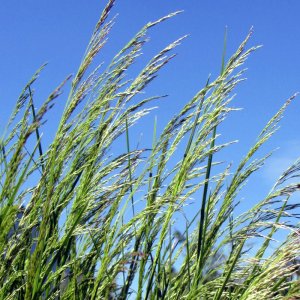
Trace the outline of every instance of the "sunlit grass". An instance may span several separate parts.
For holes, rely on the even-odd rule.
[[[0,162],[1,189],[0,216],[0,299],[249,299],[295,299],[300,296],[299,271],[299,230],[295,220],[299,206],[288,200],[300,187],[300,182],[291,183],[299,177],[300,161],[296,161],[278,180],[268,195],[246,212],[238,216],[236,212],[239,192],[251,174],[260,169],[269,155],[260,159],[254,158],[259,148],[273,135],[286,108],[295,97],[290,97],[263,129],[254,145],[234,169],[223,163],[223,171],[215,172],[215,154],[231,144],[218,144],[218,129],[234,109],[230,107],[234,89],[243,80],[245,60],[257,47],[246,48],[251,32],[229,60],[225,62],[226,36],[220,74],[216,79],[209,78],[204,86],[166,125],[162,132],[158,132],[156,122],[153,126],[152,149],[133,148],[130,131],[152,109],[147,105],[160,97],[155,96],[143,99],[141,93],[174,56],[173,51],[185,38],[179,38],[154,56],[135,79],[127,80],[131,66],[138,60],[150,29],[178,14],[174,13],[145,25],[113,59],[103,72],[103,66],[93,70],[94,59],[105,45],[113,23],[108,17],[115,1],[110,0],[97,23],[84,57],[74,78],[67,78],[37,110],[34,98],[34,85],[45,65],[37,71],[21,93],[1,141]],[[71,86],[67,102],[53,141],[47,146],[43,144],[42,127],[48,112],[69,81]],[[277,243],[277,248],[270,251],[270,244],[276,232],[283,228],[289,232],[286,240]],[[122,155],[115,155],[112,150],[119,145],[120,136],[126,141]],[[184,206],[193,205],[194,215],[185,215]],[[255,255],[249,253],[248,242],[255,240]],[[201,200],[191,205],[189,200],[195,195]],[[177,221],[182,231],[175,230]]]

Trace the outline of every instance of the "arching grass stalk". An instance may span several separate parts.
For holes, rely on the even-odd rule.
[[[130,153],[130,148],[129,135],[128,120],[126,116],[126,142],[128,157],[128,163],[129,177],[130,187],[131,197],[132,211],[133,217],[135,216],[134,201],[133,195],[132,180],[131,160]]]
[[[207,196],[210,176],[212,166],[213,152],[210,152],[207,163],[205,178],[205,182],[203,190],[200,213],[199,231],[198,235],[197,258],[199,261],[199,265],[201,265],[202,261],[203,253],[203,249],[204,249],[203,245],[205,242],[205,233],[204,229],[206,221],[207,216],[205,216],[205,212],[207,200]],[[226,43],[227,45],[227,28],[225,29],[224,40],[222,57],[221,70],[220,75],[222,76],[225,69]],[[212,136],[212,140],[210,145],[210,149],[213,149],[215,145],[216,134],[217,130],[217,126],[216,125],[213,129]]]
[[[35,131],[36,131],[36,139],[38,142],[38,147],[41,164],[42,172],[44,172],[44,167],[43,152],[42,148],[41,139],[39,131],[39,127],[37,127]],[[28,87],[30,99],[30,104],[34,123],[37,122],[36,116],[34,103],[33,101],[33,97],[30,85]]]

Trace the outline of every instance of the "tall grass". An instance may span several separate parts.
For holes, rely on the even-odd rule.
[[[269,155],[255,160],[256,152],[274,133],[285,109],[296,96],[289,98],[263,129],[254,145],[245,155],[235,169],[225,165],[222,172],[220,165],[214,160],[215,154],[231,144],[218,144],[218,129],[233,109],[230,105],[234,89],[244,78],[243,64],[256,47],[246,48],[250,33],[227,62],[223,59],[221,74],[217,78],[208,80],[205,86],[170,120],[160,134],[154,123],[152,149],[134,149],[130,131],[151,109],[147,104],[160,97],[141,98],[141,93],[167,63],[174,57],[173,50],[180,44],[184,37],[168,45],[150,60],[137,77],[128,81],[125,76],[141,54],[149,30],[177,14],[172,14],[145,25],[113,59],[104,71],[97,67],[93,69],[94,59],[104,46],[113,23],[109,16],[115,1],[109,0],[96,26],[84,57],[74,78],[67,78],[37,110],[34,95],[34,85],[45,65],[37,71],[22,91],[1,140],[0,161],[1,165],[0,242],[0,299],[214,299],[295,299],[300,296],[299,271],[299,228],[296,222],[298,204],[289,200],[299,188],[300,182],[292,182],[299,178],[300,160],[296,162],[282,174],[270,192],[245,213],[237,216],[236,209],[239,204],[239,192],[251,174],[260,169]],[[67,102],[54,138],[48,147],[44,144],[41,132],[46,116],[69,80],[71,86]],[[283,228],[289,232],[285,240],[278,242],[275,250],[269,248],[276,232]],[[197,200],[194,206],[195,215],[184,216],[184,208],[194,194]],[[118,148],[121,135],[126,141],[122,155],[115,155],[113,149]],[[175,218],[180,225],[181,232],[175,230]],[[254,251],[249,252],[249,244],[255,241]]]

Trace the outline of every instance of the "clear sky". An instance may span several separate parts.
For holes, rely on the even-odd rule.
[[[169,100],[161,103],[158,111],[151,115],[150,122],[156,113],[160,126],[167,122],[167,118],[175,114],[204,84],[209,73],[219,74],[223,44],[224,28],[228,27],[227,58],[234,51],[247,34],[251,26],[254,26],[254,33],[249,45],[264,45],[245,63],[249,69],[246,74],[248,80],[239,87],[233,105],[245,109],[232,115],[225,124],[222,141],[240,140],[239,145],[235,145],[225,151],[229,161],[242,156],[252,144],[264,125],[289,96],[300,89],[300,17],[300,0],[277,1],[273,0],[226,0],[212,1],[190,0],[118,0],[112,13],[119,14],[106,50],[98,59],[106,61],[111,55],[123,46],[145,23],[177,10],[184,10],[184,13],[154,29],[150,33],[151,41],[145,48],[143,61],[177,38],[186,34],[191,34],[177,50],[178,56],[162,71],[160,76],[147,91],[148,95],[169,94]],[[12,0],[0,2],[0,35],[1,39],[0,56],[0,93],[1,129],[5,121],[23,87],[38,67],[45,62],[50,62],[36,86],[36,101],[41,102],[69,73],[75,73],[83,54],[91,33],[104,5],[105,1],[88,0],[61,0],[43,1],[33,0],[23,1]],[[270,187],[282,168],[295,159],[300,154],[299,120],[300,110],[300,96],[288,110],[278,133],[266,147],[265,151],[281,146],[258,177],[261,187]],[[50,117],[55,120],[63,107],[67,94],[66,92]],[[55,122],[49,122],[50,134],[54,132]],[[146,127],[140,130],[147,131]]]

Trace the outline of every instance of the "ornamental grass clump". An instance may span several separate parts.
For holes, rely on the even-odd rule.
[[[257,47],[246,48],[250,33],[229,60],[225,62],[225,45],[220,75],[216,79],[209,78],[203,88],[179,110],[159,134],[155,123],[151,149],[133,148],[129,131],[153,109],[148,104],[161,97],[144,97],[143,91],[174,56],[173,50],[183,41],[183,37],[168,45],[152,58],[135,78],[128,80],[131,66],[138,60],[147,38],[149,30],[179,13],[175,12],[144,26],[114,57],[108,66],[95,66],[94,60],[105,45],[114,21],[108,17],[116,1],[109,0],[95,28],[83,59],[75,76],[66,78],[38,109],[34,92],[37,80],[45,65],[37,71],[24,88],[8,122],[0,144],[1,183],[0,194],[0,299],[178,299],[295,299],[300,296],[299,271],[299,227],[296,222],[298,203],[290,202],[290,197],[300,189],[299,177],[300,161],[296,162],[282,174],[270,192],[251,208],[238,216],[236,210],[239,204],[239,192],[251,174],[260,169],[269,155],[259,158],[253,158],[259,148],[273,135],[286,108],[295,97],[290,97],[263,129],[254,145],[234,168],[214,161],[214,155],[232,143],[218,143],[218,129],[234,109],[230,106],[234,89],[244,78],[243,65],[248,57]],[[49,111],[59,96],[70,82],[70,90],[68,99],[53,140],[47,146],[43,141],[42,126]],[[282,228],[290,231],[285,240],[276,243],[276,250],[269,248],[275,233]],[[194,207],[195,215],[186,215],[183,210],[193,195],[197,195]],[[113,154],[123,135],[125,142],[122,154]],[[255,241],[255,253],[249,251],[249,242]]]

